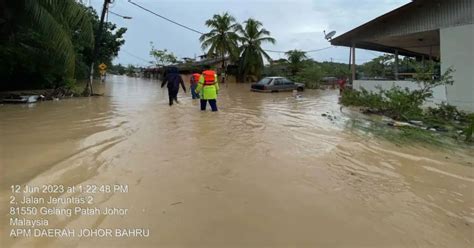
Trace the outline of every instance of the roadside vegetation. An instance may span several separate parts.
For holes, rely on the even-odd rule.
[[[255,81],[261,77],[264,66],[264,60],[271,61],[270,56],[263,50],[262,45],[266,43],[275,44],[276,40],[270,36],[270,32],[264,28],[262,23],[256,19],[250,18],[241,24],[236,22],[236,19],[228,13],[224,13],[215,15],[205,23],[211,30],[200,37],[200,40],[203,50],[207,50],[208,57],[214,57],[221,58],[222,62],[222,68],[226,68],[225,60],[228,56],[233,64],[238,65],[236,73],[240,81]]]
[[[287,59],[283,59],[272,61],[269,65],[265,67],[264,74],[266,76],[285,76],[297,82],[305,84],[305,87],[311,89],[317,89],[324,85],[334,85],[336,79],[349,77],[349,69],[348,64],[331,62],[318,62],[308,58],[304,51],[296,50],[291,50],[285,53]]]
[[[67,95],[80,93],[76,82],[88,78],[89,74],[95,35],[99,25],[99,18],[97,14],[92,8],[88,8],[74,0],[51,1],[45,0],[28,1],[24,0],[4,0],[0,12],[0,56],[3,60],[0,64],[0,91],[11,90],[53,89],[62,92],[67,92]],[[127,32],[125,28],[118,28],[114,23],[106,22],[100,43],[100,48],[95,65],[104,63],[110,66],[113,58],[118,55],[118,51],[124,43],[123,34]]]
[[[443,103],[433,107],[424,108],[423,104],[433,96],[433,89],[438,86],[443,85],[453,85],[452,77],[453,69],[449,69],[440,76],[434,76],[438,64],[430,61],[429,63],[414,65],[416,72],[414,78],[414,82],[420,86],[418,90],[410,90],[406,88],[396,87],[386,90],[379,88],[377,92],[370,92],[364,89],[360,91],[350,90],[345,90],[342,95],[340,101],[345,106],[353,106],[360,107],[364,113],[382,115],[390,118],[388,124],[398,127],[406,136],[415,137],[431,137],[430,133],[435,132],[471,143],[474,126],[474,114],[470,114],[460,111],[456,107]]]
[[[264,28],[263,23],[251,17],[240,24],[231,14],[225,12],[221,14],[216,14],[206,21],[205,25],[210,28],[209,32],[202,34],[199,39],[202,49],[206,51],[207,58],[216,58],[220,60],[221,66],[224,70],[219,72],[224,72],[228,74],[236,76],[238,82],[254,82],[266,76],[285,76],[295,81],[305,84],[307,88],[317,89],[326,81],[327,84],[334,85],[335,78],[346,78],[349,74],[349,69],[348,65],[343,63],[323,62],[317,62],[307,57],[305,51],[293,50],[286,52],[287,59],[276,60],[272,60],[268,53],[261,47],[266,44],[276,44],[276,39],[271,36],[271,32]],[[171,52],[164,49],[158,50],[152,45],[150,55],[156,60],[151,63],[158,67],[162,67],[170,65],[181,65],[186,72],[203,70],[202,68],[191,63],[196,61],[190,58],[179,59]],[[333,82],[327,82],[324,77],[331,77]],[[126,74],[122,67],[121,73]]]

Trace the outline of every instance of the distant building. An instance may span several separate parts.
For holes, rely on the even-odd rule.
[[[207,67],[214,69],[219,73],[223,71],[222,68],[222,58],[207,58],[203,56],[198,56],[202,59],[198,61],[194,61],[191,59],[187,60],[183,63],[176,64],[168,66],[176,66],[181,74],[191,74],[195,72],[201,72]],[[166,66],[162,67],[150,67],[144,70],[144,76],[151,78],[160,78],[164,73]],[[224,58],[226,67],[230,65],[231,61],[229,56]]]
[[[445,86],[435,89],[433,103],[446,102],[463,110],[474,112],[474,12],[472,0],[416,0],[383,15],[331,40],[331,45],[351,47],[352,75],[353,87],[358,90],[362,87],[372,91],[377,85],[383,88],[388,88],[398,85],[404,87],[416,87],[407,82],[398,80],[398,65],[395,69],[396,80],[388,81],[381,81],[357,80],[355,68],[355,52],[358,48],[395,54],[397,66],[399,55],[435,60],[441,62],[441,72],[445,72],[447,68],[452,67],[456,70],[453,75],[454,85],[450,86]]]

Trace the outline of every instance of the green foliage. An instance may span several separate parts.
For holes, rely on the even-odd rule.
[[[0,27],[0,55],[2,59],[0,66],[0,90],[8,90],[46,88],[69,87],[75,78],[85,78],[89,75],[94,36],[93,29],[97,30],[99,21],[98,17],[92,8],[88,8],[73,0],[54,1],[48,0],[6,0],[4,12],[6,17],[5,21]],[[117,29],[113,23],[105,23],[104,27],[108,30],[103,34],[100,44],[99,56],[97,62],[103,62],[110,65],[111,61],[118,53],[119,48],[124,42],[122,36],[126,29]]]
[[[222,63],[224,64],[224,60],[225,56],[229,55],[235,60],[237,60],[239,53],[238,45],[239,37],[236,32],[236,31],[239,26],[236,22],[234,17],[227,13],[223,13],[222,15],[217,14],[213,16],[213,18],[206,21],[205,23],[207,27],[212,29],[207,33],[202,35],[199,40],[200,40],[203,51],[204,50],[208,49],[207,53],[210,57],[217,56],[223,59]]]
[[[348,64],[329,62],[314,62],[316,63],[320,66],[322,73],[322,77],[326,77],[330,76],[338,78],[345,78],[349,76],[350,75],[350,71],[348,65]]]
[[[202,48],[207,51],[208,56],[222,58],[222,68],[225,68],[225,57],[230,56],[231,60],[238,63],[238,73],[241,79],[246,79],[248,75],[260,78],[264,67],[264,59],[271,61],[270,56],[262,49],[261,44],[268,43],[275,44],[275,39],[269,36],[271,33],[262,27],[262,23],[254,19],[250,18],[244,22],[244,27],[237,23],[234,17],[227,13],[213,15],[213,18],[206,21],[206,26],[211,28],[210,32],[203,34],[200,38]]]
[[[293,77],[290,77],[297,82],[305,84],[306,88],[313,89],[319,88],[321,79],[323,73],[321,67],[316,64],[312,63],[306,66]]]
[[[403,89],[399,87],[395,87],[389,90],[378,89],[378,92],[369,92],[364,89],[360,91],[348,90],[343,91],[341,98],[341,104],[348,106],[357,106],[369,109],[371,113],[379,113],[397,120],[407,121],[414,120],[418,120],[428,127],[434,127],[441,128],[447,132],[457,130],[461,132],[452,134],[457,137],[463,136],[466,142],[472,142],[472,137],[474,130],[474,114],[467,114],[450,105],[443,103],[434,108],[429,108],[423,112],[422,105],[428,98],[432,97],[433,88],[442,85],[449,85],[453,83],[451,74],[454,70],[450,68],[438,78],[433,72],[438,66],[432,63],[428,63],[423,66],[416,67],[417,74],[414,78],[421,88],[416,90]],[[428,131],[417,128],[410,128],[408,127],[401,130],[397,137],[403,136],[420,139],[431,140],[433,135]]]
[[[426,96],[422,97],[419,97],[419,93],[416,91],[411,91],[407,88],[402,89],[401,87],[395,87],[388,90],[380,90],[380,95],[384,97],[383,106],[379,107],[381,111],[385,112],[385,114],[397,120],[404,120],[417,119],[417,117],[421,116],[422,112],[421,106],[426,98]]]
[[[290,62],[284,58],[279,60],[273,61],[270,65],[266,66],[263,73],[264,76],[284,76],[301,83],[305,83],[306,87],[312,89],[320,87],[323,77],[335,77],[340,78],[347,77],[349,73],[348,66],[349,65],[341,63],[325,62],[319,62],[308,59],[298,62],[298,72],[294,75],[290,68],[291,68]]]
[[[270,56],[265,52],[261,46],[262,44],[267,42],[273,44],[276,42],[274,38],[270,37],[270,32],[262,27],[262,23],[251,18],[244,22],[245,26],[244,29],[242,26],[238,26],[237,29],[241,36],[238,40],[243,44],[240,48],[241,52],[239,67],[239,70],[242,75],[254,75],[258,78],[260,78],[262,71],[264,67],[264,63],[263,59],[264,57],[267,61],[271,61]]]
[[[286,63],[271,63],[271,64],[264,67],[262,75],[263,77],[274,76],[285,76],[288,74],[287,71],[287,67]]]
[[[99,49],[94,62],[96,66],[104,62],[110,68],[112,65],[112,60],[118,55],[120,48],[125,42],[123,36],[127,30],[126,28],[118,28],[115,24],[108,22],[104,22],[103,26],[103,30],[99,44],[98,42]],[[90,69],[90,65],[92,61],[92,55],[93,47],[85,47],[82,42],[75,41],[74,44],[76,48],[76,52],[78,57],[76,64],[76,70],[81,70],[76,73],[76,79],[84,79],[89,77]],[[96,32],[99,28],[99,17],[94,9],[81,6],[88,11],[86,12],[89,14],[92,21],[93,27]],[[96,67],[94,76],[98,76],[99,71]]]
[[[151,43],[150,41],[151,47],[150,55],[155,58],[157,67],[158,66],[166,66],[172,64],[177,63],[177,58],[172,52],[168,52],[167,49],[161,50],[155,49],[152,41]]]
[[[385,54],[375,58],[370,61],[358,66],[358,71],[363,77],[370,78],[374,78],[395,79],[395,56],[391,54]],[[398,71],[402,73],[416,73],[416,68],[420,64],[413,58],[400,56],[398,64]]]
[[[466,118],[465,117],[464,113],[460,112],[455,106],[450,105],[443,102],[443,103],[439,104],[436,108],[431,107],[427,109],[426,113],[428,117],[429,116],[434,117],[439,122],[443,122],[453,120],[460,120],[464,118]]]
[[[32,1],[24,0],[24,10],[26,15],[22,17],[27,18],[27,24],[26,25],[36,30],[43,35],[50,39],[46,48],[52,51],[56,56],[60,56],[64,62],[67,75],[73,77],[74,73],[76,59],[76,55],[73,42],[73,38],[80,40],[91,46],[93,41],[93,36],[91,19],[86,10],[79,4],[72,0],[57,1],[43,0]]]
[[[415,82],[419,84],[422,87],[421,94],[432,94],[432,89],[438,86],[443,85],[452,85],[454,82],[452,75],[455,70],[450,67],[442,74],[438,78],[438,68],[440,67],[439,63],[434,62],[430,61],[423,64],[416,64],[415,69],[416,73],[414,77]],[[431,95],[427,96],[431,98]]]
[[[473,141],[474,125],[474,114],[470,114],[466,116],[468,117],[467,118],[468,124],[463,130],[464,135],[465,133],[465,141],[467,142],[471,142]]]
[[[462,130],[462,133],[465,137],[465,141],[472,142],[472,138],[474,129],[474,113],[468,114],[459,110],[454,106],[445,103],[441,103],[435,108],[430,107],[424,114],[423,119],[425,122],[443,126],[451,126],[458,130]]]
[[[104,25],[102,34],[99,45],[99,49],[98,53],[96,57],[96,64],[105,63],[110,67],[112,64],[112,60],[117,57],[121,46],[125,44],[125,41],[123,36],[127,30],[126,28],[119,28],[114,24],[109,22],[105,22]],[[93,23],[97,31],[99,24],[99,17],[94,14]],[[89,56],[91,53],[85,53]]]
[[[432,97],[433,92],[433,88],[442,85],[451,85],[453,82],[451,74],[454,70],[450,68],[439,77],[434,76],[434,71],[437,66],[436,63],[428,63],[416,67],[417,73],[414,78],[416,83],[420,86],[420,89],[415,90],[403,89],[399,87],[395,87],[388,90],[384,90],[379,87],[379,92],[370,93],[364,90],[359,93],[355,93],[347,90],[342,96],[341,102],[345,105],[364,106],[375,110],[397,120],[402,120],[419,119],[423,114],[422,105],[428,98]],[[378,100],[374,102],[375,96],[377,96]]]
[[[294,49],[296,50],[291,50],[285,53],[285,54],[288,58],[288,66],[290,70],[292,76],[294,76],[303,69],[304,64],[303,63],[307,58],[306,53],[302,51],[298,50]]]
[[[392,76],[394,71],[393,69],[394,59],[394,55],[389,54],[385,54],[383,55],[375,58],[370,61],[365,63],[361,66],[361,70],[366,77],[380,77],[384,78]]]
[[[125,67],[119,63],[118,65],[111,65],[108,70],[110,74],[124,75],[126,72],[126,67]]]
[[[341,100],[341,104],[345,105],[346,106],[352,106],[365,107],[373,109],[382,109],[385,104],[384,97],[380,94],[379,94],[362,89],[361,91],[349,90],[344,90],[342,93]]]
[[[128,65],[125,69],[124,71],[126,75],[132,77],[136,76],[136,73],[137,67],[136,67],[132,65]]]

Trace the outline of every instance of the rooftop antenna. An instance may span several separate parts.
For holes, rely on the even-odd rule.
[[[332,31],[326,34],[326,33],[325,29],[323,32],[325,36],[325,39],[329,41],[333,38],[332,37],[336,34],[336,31]]]

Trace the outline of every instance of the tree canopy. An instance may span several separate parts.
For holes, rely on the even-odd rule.
[[[155,64],[158,66],[166,66],[175,63],[179,62],[178,61],[177,57],[171,52],[170,51],[169,53],[167,49],[160,50],[155,48],[153,44],[153,42],[150,42],[151,46],[150,55],[155,58]]]
[[[225,56],[230,56],[234,59],[238,57],[239,53],[238,46],[239,37],[236,32],[239,26],[236,22],[235,18],[228,13],[226,12],[222,14],[217,14],[212,17],[212,19],[207,20],[205,23],[207,27],[212,28],[209,32],[202,35],[199,39],[203,50],[208,50],[207,53],[211,58],[217,56],[222,58],[223,66],[225,61]]]
[[[244,22],[245,26],[246,27],[238,26],[237,30],[241,36],[239,40],[242,44],[240,48],[241,51],[239,67],[242,75],[255,75],[258,79],[261,75],[262,71],[264,67],[264,57],[267,61],[271,61],[270,56],[261,48],[262,43],[268,43],[275,44],[276,40],[270,36],[270,32],[262,27],[262,23],[254,19],[250,18]]]
[[[1,2],[0,19],[0,56],[2,60],[0,67],[0,90],[43,88],[53,88],[72,84],[76,79],[85,78],[88,74],[88,66],[91,62],[91,56],[94,43],[94,30],[98,29],[98,16],[92,8],[88,8],[74,0],[51,1],[47,0],[5,0]],[[117,56],[120,46],[124,44],[123,35],[127,29],[123,28],[118,29],[113,23],[105,23],[104,27],[107,31],[103,33],[100,46],[98,61],[110,64],[113,57]]]

